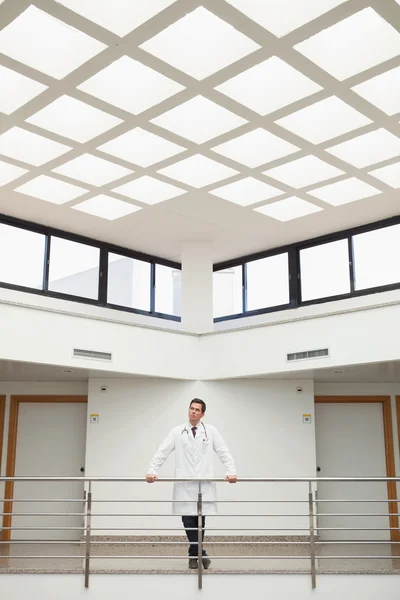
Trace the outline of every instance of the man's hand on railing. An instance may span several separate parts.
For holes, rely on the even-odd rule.
[[[146,481],[149,483],[154,483],[158,478],[158,476],[153,474],[147,474],[146,477]]]
[[[230,483],[236,483],[237,481],[237,475],[228,475],[224,478]]]

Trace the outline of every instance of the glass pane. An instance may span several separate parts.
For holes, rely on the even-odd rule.
[[[254,261],[247,263],[247,310],[249,311],[288,304],[290,300],[289,291],[289,278],[288,253],[281,254]]]
[[[213,272],[213,314],[214,318],[242,313],[243,312],[242,293],[242,265]]]
[[[348,240],[345,239],[305,249],[300,251],[301,295],[302,301],[305,301],[350,293],[350,280],[349,265]]]
[[[0,282],[33,288],[41,290],[43,281],[44,259],[46,235],[37,233],[4,224],[0,224]]]
[[[159,313],[180,316],[181,312],[181,272],[180,270],[156,264],[155,269],[156,288],[155,293],[155,311]]]
[[[117,254],[109,253],[108,258],[108,284],[107,303],[143,310],[150,311],[150,285],[151,267],[150,263],[122,256]]]
[[[353,246],[355,277],[355,289],[357,290],[393,284],[400,282],[400,225],[393,226],[353,236]]]
[[[51,236],[50,259],[49,286],[49,291],[53,291],[85,298],[98,299],[99,272],[99,267],[100,249],[95,247]]]

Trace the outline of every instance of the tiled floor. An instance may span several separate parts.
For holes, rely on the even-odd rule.
[[[207,552],[213,559],[208,573],[217,572],[286,572],[297,573],[310,571],[309,545],[276,544],[270,545],[248,543],[232,545],[213,544],[207,546]],[[188,562],[186,557],[187,545],[154,544],[144,543],[137,545],[121,543],[105,545],[92,544],[90,568],[91,572],[169,572],[188,573]],[[82,572],[84,565],[85,544],[76,543],[47,544],[43,542],[26,544],[18,543],[0,545],[0,572]],[[348,545],[336,544],[316,545],[316,570],[321,573],[343,572],[393,573],[400,574],[400,545],[382,544],[373,545],[360,543]],[[384,558],[362,558],[366,556],[380,556]],[[345,558],[323,558],[329,556],[337,556]]]

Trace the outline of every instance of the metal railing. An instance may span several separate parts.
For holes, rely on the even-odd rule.
[[[320,477],[316,478],[240,478],[237,484],[244,483],[308,483],[308,498],[292,500],[284,499],[221,500],[217,504],[232,503],[273,504],[306,504],[308,511],[300,514],[287,513],[277,514],[219,514],[218,517],[303,517],[308,519],[308,527],[263,528],[251,527],[217,528],[207,527],[207,531],[281,532],[286,531],[307,532],[308,541],[263,541],[203,541],[202,530],[203,507],[210,501],[203,500],[202,484],[210,482],[226,482],[222,479],[172,478],[158,479],[157,483],[170,482],[194,482],[198,483],[197,506],[197,539],[198,555],[197,576],[198,588],[202,590],[203,578],[202,552],[204,546],[223,545],[288,546],[307,546],[310,554],[299,556],[281,555],[264,555],[210,556],[209,559],[249,559],[253,560],[266,559],[300,559],[309,560],[312,588],[316,588],[316,562],[319,557],[316,548],[325,544],[339,544],[343,545],[362,544],[374,545],[379,544],[400,544],[399,516],[397,498],[383,499],[317,499],[313,489],[313,484],[324,482],[378,482],[383,483],[400,482],[400,478],[386,478],[382,477],[356,478]],[[145,500],[136,498],[114,499],[93,498],[92,483],[143,483],[145,478],[91,477],[0,477],[0,482],[81,482],[87,486],[83,497],[79,499],[59,498],[4,498],[4,504],[56,502],[83,503],[83,512],[4,512],[0,515],[11,523],[2,527],[3,535],[0,548],[13,544],[84,544],[84,554],[76,555],[13,555],[6,558],[31,559],[43,559],[47,558],[64,560],[82,558],[84,563],[85,588],[89,587],[91,560],[96,558],[109,559],[187,559],[187,556],[123,555],[93,555],[93,546],[140,545],[189,545],[186,541],[97,541],[93,540],[93,531],[137,531],[175,531],[179,528],[125,527],[92,527],[92,517],[167,517],[165,513],[93,513],[93,503],[168,503],[181,501],[155,499]],[[318,527],[316,521],[317,517],[389,517],[396,527]],[[82,527],[57,527],[52,526],[40,527],[13,527],[11,521],[14,516],[49,517],[83,517]],[[389,513],[319,513],[316,506],[327,502],[342,503],[384,503],[389,505]],[[316,535],[323,531],[391,531],[391,540],[318,540]],[[80,531],[83,536],[83,541],[62,540],[9,540],[12,531]],[[389,559],[389,555],[322,555],[323,560],[342,559]]]

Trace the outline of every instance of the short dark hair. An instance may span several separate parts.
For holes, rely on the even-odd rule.
[[[189,407],[194,403],[196,403],[201,404],[202,408],[202,413],[205,413],[206,411],[206,403],[202,400],[198,398],[193,398],[195,399],[191,400]]]

